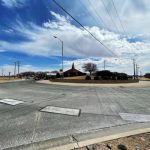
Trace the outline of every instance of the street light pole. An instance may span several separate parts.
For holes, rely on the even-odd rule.
[[[63,77],[63,59],[64,55],[63,50],[63,41],[59,38],[57,36],[53,36],[53,37],[58,39],[61,43],[62,47],[62,79]]]
[[[62,77],[63,75],[63,54],[64,56],[63,51],[63,40],[62,43]]]

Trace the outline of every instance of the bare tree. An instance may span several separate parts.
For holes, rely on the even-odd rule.
[[[81,67],[83,68],[85,72],[89,72],[91,76],[92,72],[98,71],[97,70],[97,65],[92,63],[86,63]]]

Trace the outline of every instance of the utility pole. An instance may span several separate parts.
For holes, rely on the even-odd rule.
[[[136,76],[138,80],[139,71],[139,67],[137,63],[136,66]]]
[[[10,76],[11,72],[9,72],[9,79],[10,81]]]
[[[2,67],[2,76],[3,78],[4,69]]]
[[[106,60],[104,60],[104,71],[106,67]]]
[[[16,76],[16,66],[17,62],[14,62],[15,66],[14,69],[14,79]]]
[[[137,77],[137,71],[138,73],[137,68],[137,63],[135,64],[136,70],[136,79]]]
[[[140,71],[140,75],[142,78],[142,71]]]
[[[133,77],[135,81],[135,75],[136,71],[135,64],[135,59],[133,59],[133,68],[134,74]]]
[[[20,61],[17,61],[18,69],[18,74],[19,76],[19,72],[20,70],[19,71],[20,67]]]
[[[63,49],[63,40],[62,43],[62,78],[63,76],[63,56],[64,58]]]

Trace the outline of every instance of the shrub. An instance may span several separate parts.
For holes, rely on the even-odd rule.
[[[99,80],[99,78],[100,77],[96,76],[95,75],[94,80]]]
[[[127,150],[126,146],[125,146],[121,144],[119,145],[118,146],[118,150]]]
[[[128,75],[124,73],[117,73],[117,76],[118,80],[128,80]]]
[[[150,73],[147,73],[143,76],[146,78],[150,78]]]
[[[56,77],[55,76],[51,76],[50,79],[56,79]]]
[[[91,80],[91,77],[90,76],[86,76],[85,80]]]
[[[60,73],[57,72],[56,77],[56,78],[60,78]]]
[[[100,77],[104,80],[128,80],[128,75],[124,73],[112,72],[108,70],[101,70],[103,71],[98,71],[96,72],[96,76],[102,76]]]
[[[112,76],[112,72],[111,72],[108,70],[103,70],[101,71],[97,71],[96,74],[98,76],[103,76],[101,77],[106,76]]]

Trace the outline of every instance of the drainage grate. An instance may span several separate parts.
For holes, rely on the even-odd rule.
[[[78,116],[80,115],[81,110],[79,109],[74,109],[66,108],[51,106],[47,106],[39,111],[43,112],[54,113],[67,115]]]
[[[0,102],[1,103],[12,105],[14,106],[20,104],[24,102],[13,99],[1,99]]]

